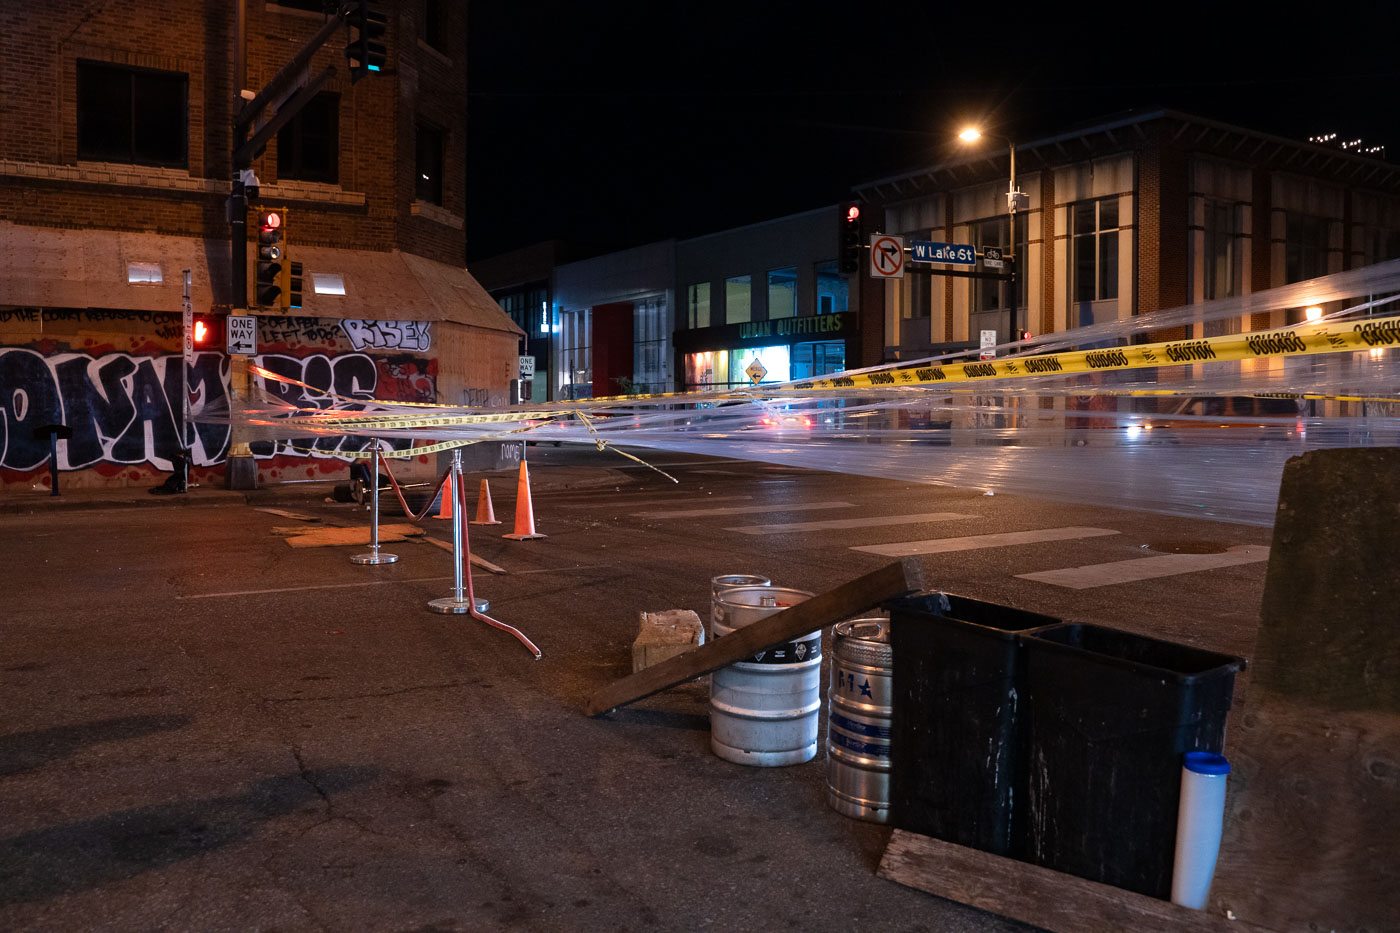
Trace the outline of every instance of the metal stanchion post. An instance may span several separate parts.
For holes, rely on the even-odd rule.
[[[465,551],[465,513],[460,496],[462,485],[461,449],[454,449],[452,468],[452,494],[460,497],[454,505],[453,514],[454,597],[431,600],[427,605],[434,611],[445,614],[465,614],[471,612],[473,605],[464,598],[463,569],[467,559]],[[489,610],[489,603],[485,598],[476,597],[474,601],[475,611],[483,613]],[[448,492],[444,486],[444,496]]]
[[[371,532],[370,551],[350,558],[352,563],[363,565],[377,565],[397,562],[398,556],[393,554],[380,552],[379,535],[379,476],[380,440],[375,440],[372,448],[371,509]]]

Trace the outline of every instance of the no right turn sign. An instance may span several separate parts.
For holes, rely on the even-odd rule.
[[[876,278],[904,278],[904,242],[901,236],[879,234],[871,237],[870,260],[870,275]]]

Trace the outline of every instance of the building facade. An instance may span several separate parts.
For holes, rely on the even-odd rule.
[[[464,268],[466,17],[463,5],[426,2],[382,4],[389,17],[384,69],[353,82],[346,65],[346,29],[338,28],[308,62],[307,76],[328,75],[303,109],[273,133],[251,164],[259,187],[249,194],[248,297],[256,302],[257,209],[272,208],[283,218],[285,261],[303,270],[300,307],[247,307],[256,320],[256,353],[231,358],[219,339],[196,349],[183,367],[182,297],[188,270],[190,303],[200,316],[239,312],[231,277],[229,198],[233,173],[234,115],[328,22],[319,0],[241,0],[219,5],[189,0],[121,0],[96,7],[77,0],[0,7],[0,242],[0,381],[7,443],[0,464],[0,487],[46,483],[49,454],[35,430],[56,423],[73,431],[57,452],[66,484],[140,484],[153,480],[184,455],[206,482],[220,479],[233,441],[227,426],[192,423],[185,406],[186,384],[195,412],[225,403],[249,362],[310,385],[311,390],[254,376],[251,390],[280,402],[323,407],[340,398],[488,405],[507,403],[522,334]],[[250,447],[262,482],[345,472],[336,452],[362,439],[326,438],[301,443],[256,441]]]
[[[1289,140],[1172,111],[1155,111],[1015,145],[1016,185],[1029,200],[1016,214],[1017,280],[949,277],[947,265],[912,263],[903,279],[882,280],[861,274],[862,328],[868,335],[861,365],[925,357],[947,345],[976,344],[985,329],[1003,343],[1023,328],[1035,336],[1217,298],[1234,297],[1400,256],[1400,170],[1383,160],[1314,143]],[[875,230],[914,239],[1008,248],[1012,226],[1007,200],[1010,147],[982,142],[980,149],[942,164],[855,186]],[[1159,339],[1259,330],[1297,322],[1305,310],[1301,308],[1196,326],[1203,333],[1162,332]]]

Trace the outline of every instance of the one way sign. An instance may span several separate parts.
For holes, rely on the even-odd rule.
[[[870,275],[875,278],[904,278],[904,239],[900,236],[879,234],[871,237],[870,260]]]

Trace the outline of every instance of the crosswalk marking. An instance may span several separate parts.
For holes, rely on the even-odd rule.
[[[737,501],[750,500],[751,496],[737,495],[739,496],[724,496],[681,498],[657,498],[638,500],[628,500],[620,497],[614,503],[607,500],[597,500],[586,503],[557,504],[557,508],[568,509],[580,509],[597,508],[602,505],[613,504],[621,508],[628,508],[659,505],[686,505],[707,502]]]
[[[774,505],[725,507],[710,509],[682,510],[672,510],[632,513],[633,517],[646,518],[685,518],[730,515],[743,515],[774,512],[801,511],[855,507],[852,503],[841,501],[782,504]]]
[[[907,515],[881,516],[808,522],[755,525],[732,527],[724,530],[752,535],[772,534],[789,532],[848,529],[959,520],[978,517],[970,514],[950,512],[939,512]]]
[[[1083,589],[1218,568],[1259,562],[1268,560],[1270,548],[1266,546],[1247,545],[1229,548],[1224,554],[1171,554],[1018,575],[1021,578],[1068,588]]]
[[[1118,531],[1091,527],[1072,526],[1017,532],[935,539],[881,545],[852,547],[853,550],[893,557],[911,556],[1025,544],[1077,539],[1120,534]]]

